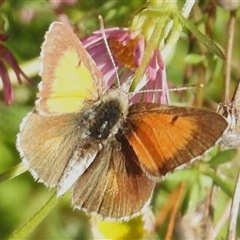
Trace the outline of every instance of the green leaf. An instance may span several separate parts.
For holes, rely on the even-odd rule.
[[[210,168],[209,165],[205,164],[202,164],[200,168],[201,173],[211,178],[215,185],[219,186],[230,198],[233,196],[234,190],[232,186],[230,181],[224,180],[217,174],[217,172]]]
[[[206,57],[204,55],[194,54],[189,54],[185,57],[184,61],[188,64],[192,64],[195,65],[201,63]]]
[[[219,165],[224,163],[229,162],[235,157],[237,153],[237,149],[229,149],[224,151],[218,152],[218,154],[213,157],[208,163],[209,166],[211,167],[215,167]]]
[[[188,30],[194,34],[196,38],[200,41],[209,49],[215,54],[219,56],[221,58],[225,60],[225,56],[219,47],[210,39],[205,35],[198,30],[192,23],[182,16],[181,12],[179,11],[175,11],[175,13],[179,19],[179,20],[183,26],[185,26]]]

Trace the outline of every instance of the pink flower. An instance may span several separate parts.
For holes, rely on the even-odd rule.
[[[22,77],[31,84],[31,81],[20,68],[15,57],[14,56],[8,48],[4,46],[2,42],[6,41],[8,38],[8,36],[4,34],[0,34],[0,76],[2,80],[5,100],[8,105],[12,103],[13,101],[13,92],[11,82],[9,77],[7,68],[5,64],[7,63],[13,70],[15,73],[19,83],[21,84],[22,82]]]
[[[138,31],[131,31],[127,28],[120,28],[117,27],[105,29],[106,37],[115,63],[117,68],[117,71],[120,77],[120,82],[122,83],[131,77],[141,65],[147,43],[145,37]],[[159,49],[155,48],[154,52],[153,52],[143,77],[136,87],[135,91],[139,91],[140,89],[144,89],[145,93],[136,93],[131,100],[131,102],[138,102],[143,96],[143,100],[149,102],[156,102],[164,104],[169,104],[169,98],[165,69]],[[109,87],[116,81],[116,71],[113,65],[107,50],[106,45],[103,40],[103,36],[101,31],[96,31],[91,36],[81,39],[84,46],[96,63],[101,72],[103,73],[106,84]],[[167,91],[158,91],[162,89]]]

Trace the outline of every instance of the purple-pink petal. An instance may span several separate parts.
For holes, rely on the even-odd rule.
[[[8,35],[0,33],[0,40],[1,42],[5,42],[9,37]]]
[[[164,64],[159,49],[155,49],[147,67],[145,74],[142,79],[147,78],[148,81],[144,80],[145,84],[143,88],[144,90],[137,93],[132,97],[130,103],[134,103],[140,101],[142,98],[142,93],[144,101],[151,102],[156,102],[168,104],[169,102],[169,96],[166,75]],[[104,76],[104,79],[108,87],[113,84],[116,79],[116,70],[112,62],[108,52],[106,46],[105,42],[103,40],[102,31],[96,31],[89,37],[82,39],[82,42],[86,49],[94,60],[96,64]],[[132,53],[133,61],[132,66],[135,66],[137,68],[141,65],[143,58],[145,50],[145,40],[144,36],[136,32],[130,32],[129,29],[117,28],[110,28],[108,29],[104,29],[107,39],[110,40],[112,39],[119,42],[119,46],[125,47],[131,41],[136,39],[137,40]],[[117,69],[117,74],[123,73],[120,77],[120,82],[129,81],[129,75],[133,76],[134,71],[126,66],[121,64],[115,59],[113,55]],[[127,79],[125,73],[129,74]],[[158,90],[165,89],[162,91]]]
[[[31,81],[20,68],[18,65],[16,58],[14,56],[5,46],[1,45],[1,59],[3,59],[5,61],[11,66],[15,73],[17,77],[19,83],[22,83],[21,76],[22,75],[30,84],[31,82]]]
[[[139,67],[142,62],[144,54],[145,46],[145,41],[143,36],[140,36],[138,40],[138,42],[135,47],[134,50],[133,54],[134,58],[134,66]]]
[[[6,104],[9,105],[13,102],[13,92],[11,84],[8,73],[8,71],[5,66],[2,60],[0,60],[0,76],[2,80],[3,84],[4,96]]]

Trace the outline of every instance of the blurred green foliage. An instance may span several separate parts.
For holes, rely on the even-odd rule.
[[[99,28],[98,15],[102,15],[106,26],[127,26],[128,21],[135,10],[141,8],[144,1],[79,1],[73,5],[61,3],[61,1],[24,1],[7,0],[0,7],[0,20],[2,28],[0,32],[4,32],[10,37],[6,44],[18,60],[24,71],[28,76],[28,61],[39,58],[40,50],[45,32],[52,21],[58,20],[61,14],[68,17],[70,21],[78,30],[78,36],[84,36]],[[212,54],[187,31],[183,31],[182,35],[166,62],[166,66],[170,87],[201,83],[205,84],[204,88],[193,90],[171,93],[172,105],[185,105],[216,109],[217,103],[223,100],[224,86],[223,61]],[[182,180],[187,183],[180,211],[182,216],[186,214],[196,214],[196,209],[207,200],[212,184],[211,178],[203,175],[199,169],[200,165],[207,165],[209,159],[214,158],[211,162],[212,167],[218,167],[217,173],[233,187],[239,166],[239,154],[231,151],[222,156],[215,148],[201,161],[196,162],[189,168],[177,171],[167,176],[165,181],[159,184],[154,194],[153,203],[153,209],[155,216],[161,212],[161,208],[168,199],[170,194]],[[21,227],[45,204],[52,194],[54,190],[49,190],[42,184],[35,182],[30,173],[25,173],[14,179],[0,184],[0,239],[7,239],[13,231]],[[41,80],[36,74],[31,76],[35,86],[25,84],[19,85],[14,83],[15,102],[10,106],[6,106],[3,98],[2,89],[0,89],[0,173],[5,171],[21,162],[19,155],[15,147],[16,136],[22,119],[33,107],[37,90],[37,83]],[[62,198],[60,202],[28,238],[31,239],[90,239],[91,234],[89,220],[83,212],[74,210],[70,206],[70,196],[68,195]],[[226,46],[226,32],[229,13],[217,6],[214,13],[209,10],[210,1],[200,1],[200,4],[195,4],[190,16],[191,21],[202,31],[210,36],[224,50]],[[232,93],[238,82],[240,58],[240,31],[236,31],[235,42],[233,49],[231,85],[229,86]],[[218,188],[213,206],[214,210],[213,220],[214,224],[218,223],[226,208],[229,203],[230,199],[224,191]],[[166,233],[167,221],[157,229],[154,238],[163,239]],[[227,219],[218,235],[218,239],[225,238],[227,223]],[[238,11],[236,25],[240,26],[240,17]],[[59,6],[54,8],[53,3],[59,2]],[[218,155],[221,165],[217,164]]]

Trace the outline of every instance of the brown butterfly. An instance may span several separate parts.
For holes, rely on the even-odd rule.
[[[96,65],[72,30],[61,23],[54,22],[51,26],[45,37],[41,55],[42,59],[42,82],[40,86],[35,108],[23,119],[17,139],[17,147],[22,157],[24,163],[28,165],[30,171],[34,178],[43,183],[48,187],[57,187],[58,197],[72,187],[72,203],[75,208],[81,209],[91,214],[97,214],[104,218],[119,219],[127,219],[141,213],[144,206],[149,204],[156,181],[160,180],[165,174],[172,171],[177,167],[201,155],[216,143],[222,135],[228,124],[222,116],[214,112],[191,108],[177,107],[152,103],[142,102],[129,106],[128,95],[122,88],[118,88],[106,90],[103,77]]]

